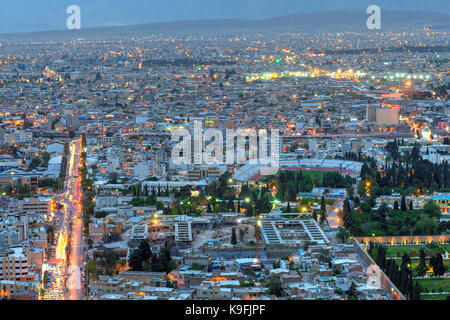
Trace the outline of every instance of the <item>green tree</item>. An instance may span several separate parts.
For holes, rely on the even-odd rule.
[[[344,243],[348,240],[350,235],[349,233],[346,229],[342,228],[340,228],[336,236],[340,241]]]
[[[141,241],[138,248],[142,261],[147,261],[151,258],[152,254],[152,252],[150,248],[149,243],[147,239],[143,240],[141,240]]]
[[[278,297],[282,296],[284,292],[280,279],[278,276],[273,276],[275,277],[272,277],[267,286],[269,290],[269,293]]]
[[[394,203],[393,210],[399,210],[399,207],[397,199]]]
[[[129,261],[129,265],[132,271],[142,271],[143,265],[143,263],[141,255],[139,251],[139,250],[136,249],[131,253]]]
[[[349,299],[354,300],[356,299],[357,300],[359,296],[359,293],[356,286],[355,282],[352,282],[352,283],[347,291],[345,292]]]
[[[446,269],[445,268],[445,264],[444,266],[442,254],[438,253],[436,256],[435,263],[435,265],[433,269],[434,273],[437,277],[442,277],[440,276],[444,275]]]
[[[424,248],[421,248],[420,251],[420,260],[419,265],[417,271],[418,276],[422,277],[423,276],[424,276],[427,270],[426,259],[425,251]]]
[[[411,299],[416,300],[420,300],[421,289],[419,284],[418,281],[416,281],[414,287],[413,298]]]
[[[232,245],[236,245],[237,244],[236,231],[234,227],[232,229],[231,239],[231,243]]]
[[[240,241],[243,242],[245,236],[245,232],[244,229],[240,228],[239,231],[239,233]]]
[[[401,209],[402,211],[406,211],[407,210],[406,201],[405,195],[403,195],[401,199]]]
[[[425,205],[423,209],[425,214],[426,214],[433,218],[439,218],[441,213],[441,211],[440,207],[436,204],[434,202],[430,201]]]

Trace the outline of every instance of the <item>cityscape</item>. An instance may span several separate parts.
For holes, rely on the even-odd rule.
[[[84,1],[61,5],[60,25],[52,29],[11,24],[11,29],[0,30],[0,300],[182,300],[236,300],[260,302],[287,300],[450,300],[450,24],[448,4],[440,10],[385,8],[378,4],[289,13],[285,8],[259,16],[220,16],[217,12],[184,20],[182,12],[173,13],[174,21],[144,19],[145,14],[108,24],[84,11]]]

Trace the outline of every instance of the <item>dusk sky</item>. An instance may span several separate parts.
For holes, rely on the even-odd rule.
[[[368,6],[374,4],[374,0],[248,0],[244,1],[240,0],[130,0],[126,1],[118,0],[16,0],[12,1],[2,0],[0,15],[0,33],[32,32],[36,31],[59,30],[65,29],[65,22],[67,18],[66,9],[71,4],[80,6],[82,14],[82,24],[84,28],[120,25],[127,25],[165,21],[232,18],[247,19],[263,19],[287,14],[335,10],[356,10],[365,11]],[[383,0],[375,2],[383,9],[392,10],[415,10],[445,13],[450,13],[450,3],[446,0],[431,0],[426,2],[418,0]]]

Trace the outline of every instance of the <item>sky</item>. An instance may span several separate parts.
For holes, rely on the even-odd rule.
[[[352,10],[365,11],[368,6],[374,4],[380,6],[381,10],[412,10],[438,12],[450,14],[450,1],[446,0],[0,0],[0,33],[15,33],[57,30],[65,30],[68,16],[66,10],[69,5],[78,5],[81,10],[81,27],[86,28],[138,24],[168,21],[236,18],[245,20],[254,19],[262,19],[296,13],[303,13],[334,10]]]

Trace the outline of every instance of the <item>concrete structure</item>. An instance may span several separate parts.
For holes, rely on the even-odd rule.
[[[0,252],[0,280],[26,281],[32,281],[34,277],[29,274],[29,256],[26,249],[21,247],[15,247],[17,248],[12,248],[5,252]]]
[[[262,237],[267,246],[280,245],[296,247],[301,247],[305,245],[305,243],[314,244],[324,244],[329,243],[328,238],[314,219],[264,219],[261,224],[260,227]]]

